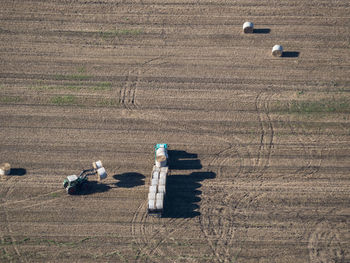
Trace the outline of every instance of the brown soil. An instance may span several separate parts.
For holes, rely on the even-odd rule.
[[[0,162],[10,162],[11,175],[0,178],[0,262],[286,262],[350,262],[350,120],[349,72],[350,8],[348,1],[302,0],[288,1],[220,1],[147,0],[114,1],[2,0],[0,14]],[[167,210],[164,218],[149,217],[146,212],[148,190],[154,158],[154,143],[165,142],[169,144],[171,165],[167,194]],[[110,177],[98,183],[91,178],[90,188],[84,195],[68,196],[61,185],[65,177],[90,167],[92,161],[102,160]],[[288,55],[276,58],[270,54],[274,44],[281,44]],[[244,35],[241,27],[245,21],[253,21],[257,32]]]

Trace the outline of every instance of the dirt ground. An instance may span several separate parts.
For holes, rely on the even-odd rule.
[[[256,0],[128,0],[73,0],[2,0],[0,12],[0,162],[11,162],[13,173],[0,179],[0,262],[298,262],[350,262],[350,16],[350,2],[343,0],[278,1]],[[154,143],[168,142],[171,165],[167,193],[167,208],[163,219],[147,216],[147,195],[154,158]],[[68,196],[61,185],[66,175],[75,174],[101,159],[110,177],[101,183],[90,177],[90,189],[82,195]],[[281,44],[286,52],[283,57],[271,57],[271,49],[274,44]],[[242,24],[246,21],[255,22],[254,34],[242,34]]]

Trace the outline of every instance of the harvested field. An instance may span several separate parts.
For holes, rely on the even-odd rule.
[[[350,262],[350,2],[343,0],[336,1],[314,0],[307,1],[225,0],[201,1],[188,0],[92,1],[1,0],[0,16],[0,163],[11,163],[11,175],[0,177],[0,262],[312,262]],[[153,145],[160,142],[168,143],[171,163],[167,194],[167,210],[164,218],[147,217],[147,197],[154,157]],[[82,195],[68,196],[62,186],[65,176],[79,172],[101,159],[110,177],[100,183],[91,178],[89,191]],[[275,43],[281,44],[286,55],[274,58],[270,53]],[[254,31],[251,35],[242,33],[242,24],[246,21],[254,22]]]

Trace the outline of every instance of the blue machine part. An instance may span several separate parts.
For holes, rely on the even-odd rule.
[[[160,143],[155,145],[155,150],[160,149],[158,148],[163,148],[167,149],[168,145],[164,143]]]

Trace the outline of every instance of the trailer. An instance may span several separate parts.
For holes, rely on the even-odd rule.
[[[150,180],[150,184],[148,198],[148,214],[152,216],[158,217],[162,217],[164,212],[166,196],[166,181],[169,170],[167,164],[168,158],[168,154],[167,149],[169,145],[161,143],[163,144],[156,144],[154,148],[155,148],[155,164],[153,167]]]

